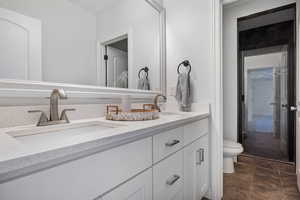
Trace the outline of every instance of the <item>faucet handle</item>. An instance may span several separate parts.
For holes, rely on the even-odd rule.
[[[64,120],[65,121],[68,123],[70,123],[69,119],[68,118],[66,113],[70,111],[76,111],[76,109],[64,109],[61,114],[60,120]]]
[[[37,124],[37,126],[43,126],[49,122],[48,118],[45,112],[41,110],[31,110],[27,112],[30,113],[41,113],[41,115]]]

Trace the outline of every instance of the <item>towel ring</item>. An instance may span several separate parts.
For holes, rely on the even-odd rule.
[[[182,62],[178,65],[177,71],[179,75],[180,73],[180,68],[183,64],[184,67],[189,67],[189,71],[188,74],[190,75],[192,68],[190,62],[187,60],[186,60]]]
[[[149,68],[147,67],[143,67],[145,68],[140,69],[138,75],[139,80],[140,78],[140,74],[143,70],[146,74],[146,79],[148,79],[148,74],[149,76],[148,71],[149,73]]]

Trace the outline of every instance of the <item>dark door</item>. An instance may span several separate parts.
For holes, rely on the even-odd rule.
[[[295,140],[296,114],[295,110],[296,100],[296,58],[295,53],[296,49],[295,28],[295,19],[283,22],[241,31],[239,33],[239,61],[238,70],[239,88],[238,92],[239,104],[239,141],[243,143],[246,153],[259,156],[285,161],[294,161],[295,157]],[[295,8],[293,4],[287,8]],[[247,17],[238,21],[250,19]]]

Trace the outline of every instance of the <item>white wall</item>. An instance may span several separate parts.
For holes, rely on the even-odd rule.
[[[37,123],[40,117],[40,113],[28,113],[28,111],[33,110],[41,110],[48,114],[47,115],[49,118],[49,105],[45,103],[46,104],[40,105],[32,105],[8,106],[0,106],[0,129],[5,128],[18,126],[22,126],[33,125]],[[77,109],[72,112],[68,112],[67,115],[70,121],[86,119],[92,119],[104,117],[106,112],[106,104],[100,103],[94,103],[88,104],[87,102],[82,104],[71,104],[71,102],[67,102],[70,100],[63,100],[63,102],[59,102],[59,114],[63,110],[72,108]],[[144,103],[133,103],[131,108],[141,108]],[[208,105],[204,105],[200,108],[202,112]],[[36,101],[33,98],[32,101]]]
[[[132,63],[129,67],[129,88],[137,89],[138,72],[141,68],[146,66],[150,68],[149,75],[151,89],[159,90],[160,73],[159,58],[159,13],[144,0],[123,0],[116,6],[108,9],[97,14],[97,38],[100,43],[103,43],[123,35],[125,34],[129,34],[128,42],[129,44],[128,51],[129,49],[129,64]]]
[[[0,0],[0,7],[6,8],[34,18],[36,18],[42,21],[42,73],[44,81],[68,83],[87,84],[96,84],[96,17],[85,10],[67,0]]]
[[[178,64],[187,59],[190,60],[192,67],[192,73],[191,71],[193,85],[192,92],[194,97],[193,99],[194,103],[212,103],[212,113],[217,109],[216,102],[214,102],[216,93],[214,80],[216,81],[215,67],[213,63],[212,54],[213,39],[214,35],[212,31],[213,25],[213,1],[209,0],[191,0],[187,1],[179,0],[164,0],[164,5],[166,9],[167,53],[167,78],[168,102],[175,102],[173,95],[174,95],[177,82],[177,68]],[[221,133],[218,132],[218,127],[217,117],[212,114],[211,129],[211,145],[212,151],[210,158],[212,162],[211,173],[211,193],[207,195],[212,199],[222,199],[217,195],[221,195],[222,185],[218,185],[222,178],[222,171],[218,156],[218,146],[221,150],[221,145],[216,146],[217,142],[219,145],[218,137]]]
[[[223,14],[223,44],[224,48],[223,59],[224,60],[223,65],[224,70],[223,71],[224,103],[224,138],[230,139],[237,142],[237,19],[241,17],[250,15],[255,13],[289,4],[296,2],[295,0],[254,0],[250,1],[241,1],[241,3],[237,3],[230,6],[225,6]]]
[[[192,67],[191,75],[192,75],[194,102],[201,103],[212,102],[212,94],[214,89],[212,83],[214,74],[213,73],[213,69],[211,61],[212,13],[212,3],[208,0],[204,1],[194,0],[184,1],[164,0],[164,6],[166,7],[167,21],[167,80],[168,94],[173,96],[177,81],[177,67],[179,63],[186,59],[190,60]],[[174,99],[172,96],[168,99]]]
[[[32,125],[37,123],[39,119],[40,115],[39,113],[28,113],[28,111],[33,110],[42,110],[49,115],[49,105],[34,105],[30,106],[0,106],[0,128],[14,127],[17,126]],[[104,104],[79,104],[77,105],[59,105],[59,110],[62,111],[63,109],[74,108],[76,109],[76,111],[67,113],[68,117],[71,121],[75,120],[86,119],[99,118],[104,116],[106,105]]]

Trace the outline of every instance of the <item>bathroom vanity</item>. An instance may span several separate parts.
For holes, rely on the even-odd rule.
[[[179,199],[184,200],[201,199],[209,189],[209,167],[210,163],[209,150],[209,113],[204,111],[196,113],[162,113],[159,120],[136,122],[110,122],[103,119],[83,120],[66,125],[58,129],[45,127],[21,127],[1,130],[1,142],[7,145],[0,147],[0,199],[11,200],[35,199],[52,200],[56,199],[77,200],[87,199],[116,200],[126,199],[133,200],[158,200]],[[32,135],[29,130],[33,130]]]

